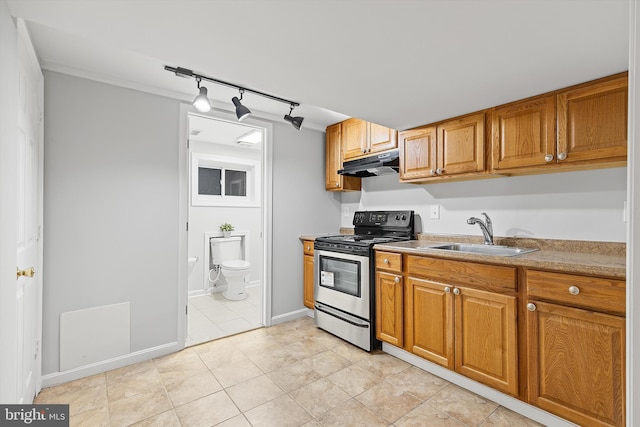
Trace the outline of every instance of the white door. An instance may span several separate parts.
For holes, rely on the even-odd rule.
[[[17,265],[16,296],[17,346],[16,369],[17,383],[16,396],[19,403],[31,403],[40,386],[41,362],[41,321],[42,299],[41,245],[40,232],[42,221],[42,166],[41,158],[43,131],[43,76],[22,22],[19,26],[18,52],[19,60],[18,74],[17,157]]]

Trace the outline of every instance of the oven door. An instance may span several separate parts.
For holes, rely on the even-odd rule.
[[[354,255],[322,250],[315,250],[314,257],[314,281],[315,301],[369,321],[370,317],[370,268],[368,256]]]

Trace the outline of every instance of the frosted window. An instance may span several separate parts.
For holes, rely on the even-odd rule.
[[[216,195],[218,196],[222,194],[222,186],[221,182],[222,174],[222,169],[217,169],[201,167],[198,170],[198,194],[203,195]]]
[[[246,196],[247,175],[246,171],[230,170],[225,170],[225,195],[232,196]]]

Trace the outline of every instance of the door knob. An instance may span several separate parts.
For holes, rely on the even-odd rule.
[[[35,271],[34,267],[30,267],[30,268],[23,270],[19,270],[21,269],[17,268],[17,278],[21,277],[22,276],[28,277],[32,277],[35,275]]]

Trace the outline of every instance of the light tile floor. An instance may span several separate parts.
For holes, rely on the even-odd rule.
[[[226,426],[282,427],[293,426],[367,426],[419,427],[430,426],[540,426],[534,422],[381,351],[367,353],[315,327],[312,318],[303,318],[268,328],[262,328],[188,348],[173,354],[42,390],[35,403],[43,404],[70,403],[71,426]]]
[[[262,326],[262,286],[246,287],[247,298],[239,301],[226,300],[221,292],[188,298],[188,333],[186,341],[186,347],[257,328]]]

